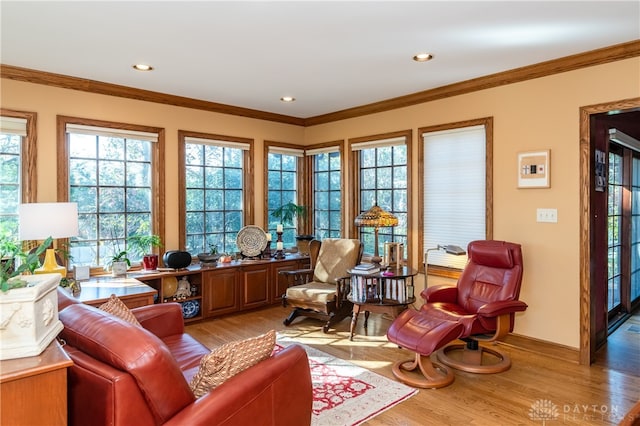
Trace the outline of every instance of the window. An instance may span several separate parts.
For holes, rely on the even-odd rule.
[[[233,253],[237,251],[236,242],[237,234],[247,221],[245,215],[245,206],[250,204],[248,196],[254,192],[249,189],[252,180],[247,173],[252,140],[211,135],[197,135],[180,131],[179,136],[181,147],[181,168],[180,185],[184,200],[180,221],[184,228],[181,245],[193,255],[209,251],[214,245],[219,252]]]
[[[471,240],[491,238],[490,215],[491,208],[487,196],[491,193],[491,164],[487,153],[491,151],[490,139],[491,119],[482,120],[420,130],[423,139],[421,152],[423,168],[421,179],[422,184],[421,201],[423,208],[422,226],[423,234],[422,248],[426,260],[426,250],[442,245],[457,245],[466,250],[467,245]],[[428,264],[446,268],[463,269],[468,257],[448,254],[441,250],[432,250],[428,256]]]
[[[298,231],[298,224],[299,218],[295,218],[293,223],[283,223],[283,219],[275,218],[271,215],[275,210],[288,203],[303,204],[303,198],[298,180],[301,175],[301,162],[304,151],[292,146],[274,145],[265,141],[265,148],[267,152],[267,178],[266,187],[268,196],[266,218],[268,232],[272,233],[274,241],[277,224],[283,224],[283,242],[285,248],[297,245],[295,237]]]
[[[356,164],[354,168],[358,175],[354,178],[357,183],[357,209],[353,217],[368,210],[376,204],[384,210],[398,217],[399,223],[396,227],[379,228],[378,249],[379,254],[384,253],[384,242],[395,242],[405,244],[405,258],[409,247],[408,235],[409,205],[408,201],[409,187],[409,148],[406,142],[411,139],[410,132],[404,132],[400,134],[383,136],[375,139],[355,140],[350,141],[352,149],[355,153],[354,158]],[[373,228],[362,227],[359,230],[365,253],[374,254],[375,232]]]
[[[114,255],[126,249],[126,237],[137,234],[157,234],[161,236],[164,222],[159,207],[159,200],[164,198],[158,182],[164,181],[160,166],[163,141],[163,129],[115,123],[67,119],[59,116],[59,128],[64,128],[64,137],[59,138],[62,164],[59,169],[68,182],[67,194],[59,194],[59,198],[78,203],[80,236],[71,239],[69,247],[74,264],[97,266],[105,266]]]
[[[2,109],[0,113],[0,200],[0,236],[6,237],[14,241],[18,241],[18,207],[20,203],[35,202],[35,142],[36,114]]]
[[[310,156],[311,162],[313,194],[313,234],[317,239],[332,238],[340,238],[342,234],[342,180],[341,151],[339,145],[330,147],[307,150],[305,155]]]

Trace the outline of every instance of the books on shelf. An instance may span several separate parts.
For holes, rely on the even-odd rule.
[[[379,266],[369,263],[362,263],[364,264],[359,264],[349,271],[352,274],[368,275],[377,273],[381,270]]]

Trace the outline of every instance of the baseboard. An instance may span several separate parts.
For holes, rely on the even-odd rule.
[[[511,333],[506,336],[499,343],[499,344],[557,359],[571,362],[576,364],[580,364],[580,356],[579,349],[570,347],[563,345],[534,338]]]

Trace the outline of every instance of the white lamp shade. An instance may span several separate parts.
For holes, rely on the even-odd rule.
[[[66,238],[78,235],[78,212],[77,203],[29,203],[19,205],[19,236],[20,240],[43,240],[49,237],[56,239],[61,238]]]

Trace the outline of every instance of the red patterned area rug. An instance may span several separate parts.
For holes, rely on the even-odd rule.
[[[305,345],[300,345],[305,348],[309,359],[313,388],[313,405],[312,426],[337,426],[358,425],[406,400],[416,394],[418,390],[392,380],[351,363]],[[274,351],[278,351],[295,342],[279,340]]]

